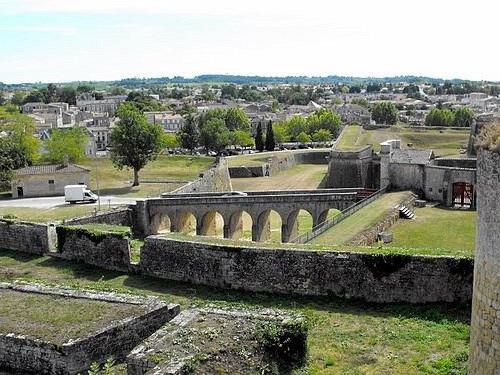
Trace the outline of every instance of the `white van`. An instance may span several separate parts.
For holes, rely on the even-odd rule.
[[[66,185],[64,189],[65,191],[65,201],[73,204],[79,202],[89,202],[94,203],[98,200],[98,196],[94,193],[91,190],[87,189],[87,185]]]

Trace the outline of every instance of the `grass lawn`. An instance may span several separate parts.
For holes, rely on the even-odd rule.
[[[82,338],[95,331],[105,328],[113,321],[117,321],[130,316],[135,316],[144,312],[145,307],[130,304],[114,303],[84,299],[72,298],[61,296],[19,292],[10,290],[0,289],[0,333],[13,333],[37,338],[57,344],[62,344],[70,339]]]
[[[65,205],[63,206],[46,209],[22,207],[0,207],[0,216],[12,215],[21,220],[35,222],[46,222],[59,221],[76,217],[85,216],[94,213],[96,206],[86,205]],[[102,205],[100,213],[108,210],[108,205]]]
[[[314,189],[323,187],[324,182],[328,169],[328,164],[298,164],[274,176],[266,177],[240,178],[232,178],[231,181],[234,190],[244,191],[249,190],[280,190],[303,189]]]
[[[248,154],[233,156],[227,158],[229,166],[258,166],[262,164],[267,162],[268,158],[273,156],[284,157],[290,154],[295,153],[299,153],[315,151],[330,150],[323,148],[316,148],[311,150],[309,149],[290,150],[284,151],[278,151]]]
[[[394,241],[389,244],[385,244],[384,247],[412,248],[430,249],[434,248],[439,249],[441,253],[446,254],[446,251],[454,255],[473,256],[475,245],[475,234],[477,211],[470,211],[454,210],[437,207],[426,207],[415,209],[416,218],[413,220],[399,220],[391,229],[394,235]]]
[[[133,176],[133,171],[124,169],[120,171],[113,166],[109,158],[102,158],[90,159],[78,164],[91,169],[91,179],[90,188],[96,191],[98,178],[100,191],[101,195],[115,195],[141,197],[157,196],[163,192],[171,191],[185,184],[186,181],[190,181],[196,179],[202,171],[209,169],[214,162],[215,158],[198,156],[177,156],[161,155],[154,161],[149,163],[139,174],[141,180],[146,180],[163,181],[160,183],[142,183],[137,187],[131,187]]]
[[[308,341],[309,353],[308,367],[293,374],[352,374],[412,375],[417,374],[466,374],[469,336],[469,306],[458,307],[431,305],[422,306],[408,305],[378,305],[345,300],[317,298],[306,298],[237,292],[139,276],[107,271],[85,265],[44,257],[40,257],[8,251],[0,251],[0,281],[25,280],[76,287],[145,295],[155,295],[171,303],[180,303],[181,307],[198,306],[261,308],[278,308],[303,313],[311,321]]]
[[[330,245],[341,245],[347,243],[354,238],[359,233],[368,229],[382,219],[387,211],[391,210],[395,206],[409,194],[408,192],[391,192],[384,195],[328,230],[319,236],[310,241],[311,244]]]
[[[469,135],[469,129],[459,130],[445,129],[447,130],[438,130],[430,128],[426,129],[417,129],[402,125],[397,125],[386,129],[364,130],[361,126],[353,125],[349,125],[345,131],[337,147],[338,150],[351,151],[359,149],[368,144],[373,144],[375,152],[380,150],[379,144],[389,139],[401,139],[402,143],[402,148],[409,148],[410,143],[412,148],[421,149],[432,149],[439,156],[460,156],[459,150],[467,146]]]

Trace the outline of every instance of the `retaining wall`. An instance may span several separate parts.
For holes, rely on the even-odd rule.
[[[141,252],[140,269],[144,274],[170,280],[184,281],[198,284],[257,292],[264,292],[313,296],[333,296],[360,299],[372,302],[405,302],[416,303],[439,302],[470,302],[472,293],[473,260],[464,258],[368,254],[327,251],[315,251],[234,247],[179,241],[152,236],[147,238]]]
[[[379,233],[391,228],[394,223],[398,221],[400,215],[398,206],[397,208],[392,208],[383,216],[379,222],[373,225],[366,230],[358,234],[348,245],[353,246],[368,246],[378,241],[378,237]],[[416,197],[413,193],[408,193],[409,196],[402,200],[398,205],[403,205],[411,209],[413,208]]]
[[[21,222],[13,220],[0,220],[0,248],[25,252],[40,255],[49,252],[55,245],[55,229],[52,225]]]
[[[58,244],[57,252],[48,253],[50,255],[69,260],[74,260],[97,266],[105,269],[123,271],[127,272],[131,269],[130,264],[130,250],[129,239],[126,235],[111,233],[95,233],[82,228],[60,226],[56,228]]]
[[[208,170],[201,173],[199,178],[171,192],[170,194],[183,193],[208,192],[212,192],[231,191],[232,187],[227,162],[225,158],[219,158],[216,165]]]
[[[133,215],[133,208],[126,208],[108,212],[100,213],[96,215],[92,215],[76,218],[71,219],[64,222],[67,225],[82,225],[92,223],[103,223],[113,225],[119,225],[132,227],[134,222]]]
[[[133,347],[157,330],[166,322],[176,316],[180,310],[178,305],[169,305],[151,297],[145,298],[115,295],[108,293],[95,293],[29,285],[24,287],[11,284],[0,284],[0,288],[7,288],[23,292],[62,295],[69,298],[80,298],[119,303],[141,304],[145,305],[145,312],[138,316],[131,316],[121,320],[113,322],[107,327],[96,332],[87,332],[84,337],[71,340],[61,345],[33,338],[18,335],[14,333],[6,334],[0,334],[0,369],[8,369],[20,371],[23,373],[59,375],[85,373],[93,362],[102,363],[111,356],[117,359],[124,358]]]

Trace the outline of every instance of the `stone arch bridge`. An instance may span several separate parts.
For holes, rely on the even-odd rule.
[[[336,189],[296,190],[272,191],[253,191],[238,195],[230,192],[214,193],[165,194],[160,198],[154,198],[137,201],[136,210],[136,228],[139,233],[146,236],[158,233],[161,224],[166,222],[171,232],[183,232],[189,219],[194,217],[196,221],[196,235],[209,235],[211,230],[215,225],[215,220],[218,213],[223,219],[223,232],[224,238],[238,239],[242,234],[242,216],[245,211],[252,218],[252,241],[264,241],[269,239],[270,229],[270,216],[271,210],[277,212],[281,218],[281,242],[288,242],[298,235],[298,222],[297,218],[300,210],[306,210],[312,216],[313,228],[326,220],[330,209],[344,210],[372,194],[375,190],[360,188]]]

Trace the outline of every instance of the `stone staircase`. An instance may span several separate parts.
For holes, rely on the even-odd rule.
[[[415,214],[408,208],[404,205],[400,205],[399,208],[399,214],[400,218],[407,219],[413,219],[415,218]]]

